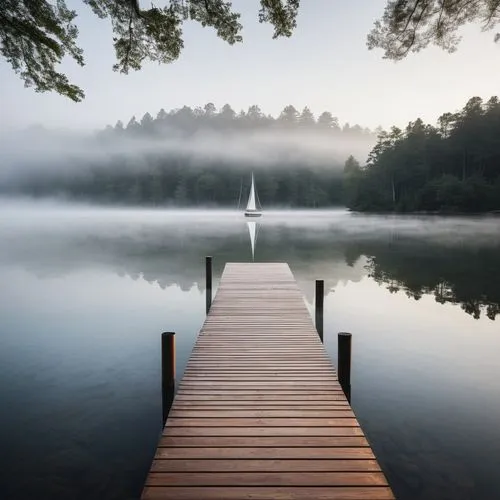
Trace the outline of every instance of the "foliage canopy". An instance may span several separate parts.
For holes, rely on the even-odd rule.
[[[233,11],[231,2],[222,0],[168,0],[163,8],[153,4],[144,9],[137,0],[83,0],[99,18],[110,20],[113,32],[113,43],[117,60],[112,69],[126,74],[131,70],[139,70],[146,60],[167,64],[177,59],[183,47],[182,26],[185,21],[190,20],[214,29],[219,37],[230,44],[242,41],[240,14]],[[77,45],[78,29],[75,22],[77,13],[67,7],[65,0],[3,0],[0,12],[0,53],[24,81],[26,86],[35,88],[38,92],[55,91],[75,101],[81,101],[84,97],[84,90],[69,82],[69,79],[55,68],[67,54],[80,65],[84,65],[83,51]],[[274,37],[290,36],[296,25],[296,18],[300,0],[261,0],[258,18],[261,23],[271,23],[274,27]]]
[[[389,0],[382,18],[376,21],[374,27],[368,36],[368,45],[369,49],[382,48],[385,53],[385,58],[396,60],[402,59],[412,52],[420,51],[432,43],[450,52],[455,51],[460,40],[457,34],[458,29],[467,23],[480,23],[484,31],[492,29],[500,22],[500,0]],[[496,34],[495,41],[500,40],[500,35]]]
[[[214,29],[219,37],[231,45],[242,41],[240,15],[232,9],[232,1],[218,0],[165,0],[165,5],[161,7],[151,3],[147,8],[142,6],[139,0],[82,0],[100,18],[111,21],[116,61],[112,69],[126,74],[131,70],[139,70],[146,60],[167,64],[177,59],[183,48],[183,23],[189,20]],[[84,90],[69,81],[66,75],[56,69],[65,56],[71,56],[79,65],[84,66],[83,50],[77,45],[78,29],[76,23],[77,12],[68,8],[65,0],[3,0],[0,15],[0,53],[29,87],[33,87],[37,92],[54,91],[78,102],[84,98]],[[480,22],[485,30],[494,28],[500,20],[500,0],[389,0],[382,16],[368,36],[368,48],[383,48],[386,58],[398,60],[433,43],[449,51],[455,50],[458,42],[457,29],[467,23]],[[274,28],[273,38],[291,36],[296,26],[300,0],[261,0],[257,19],[262,23],[270,23]],[[494,39],[500,40],[498,33]]]

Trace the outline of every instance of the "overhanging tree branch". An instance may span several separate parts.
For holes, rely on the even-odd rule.
[[[240,15],[232,10],[232,2],[228,0],[164,0],[167,4],[161,8],[152,4],[148,9],[141,9],[140,0],[83,0],[99,18],[110,19],[117,62],[112,69],[126,73],[131,69],[139,70],[146,60],[167,64],[178,58],[184,45],[182,34],[183,23],[190,20],[215,29],[218,37],[230,44],[242,41]],[[76,13],[68,8],[64,0],[1,0],[0,19],[0,56],[7,60],[28,86],[34,86],[36,91],[56,91],[76,101],[83,99],[83,91],[68,81],[65,75],[57,72],[56,67],[67,54],[80,65],[84,64],[82,49],[76,45],[78,31],[75,23]],[[368,36],[368,48],[383,48],[385,58],[398,60],[433,43],[450,52],[455,50],[460,39],[457,35],[458,28],[467,23],[480,23],[484,29],[491,29],[500,22],[500,0],[396,0],[388,0],[382,18],[377,21]],[[273,38],[290,36],[295,28],[300,0],[260,0],[259,21],[274,25]],[[31,58],[36,56],[44,63],[36,66]],[[23,56],[22,43],[28,44]],[[500,41],[500,34],[496,34],[493,40]]]

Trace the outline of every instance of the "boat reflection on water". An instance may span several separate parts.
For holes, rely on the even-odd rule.
[[[254,221],[248,221],[246,222],[249,233],[251,246],[252,257],[252,261],[254,261],[255,255],[255,250],[259,227],[258,223]]]

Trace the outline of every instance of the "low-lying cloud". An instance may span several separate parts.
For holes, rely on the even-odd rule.
[[[192,135],[181,134],[176,128],[164,129],[161,136],[149,137],[133,137],[127,134],[118,135],[113,130],[96,134],[87,134],[64,131],[47,130],[40,127],[6,134],[0,138],[0,181],[5,185],[20,178],[48,174],[78,175],[97,168],[109,168],[110,164],[120,163],[121,167],[129,171],[138,170],[145,167],[147,157],[181,158],[193,164],[224,163],[236,168],[240,165],[265,168],[291,164],[314,168],[324,167],[340,168],[348,156],[352,154],[361,161],[365,160],[375,141],[374,135],[365,133],[352,136],[343,133],[335,134],[319,130],[276,130],[272,129],[242,130],[199,130]]]

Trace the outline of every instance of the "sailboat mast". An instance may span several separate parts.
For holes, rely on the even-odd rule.
[[[240,187],[239,197],[238,201],[238,205],[237,209],[239,210],[240,209],[241,201],[243,186],[243,180],[241,180]]]
[[[252,171],[251,178],[251,196],[255,201],[255,190],[254,175]]]

